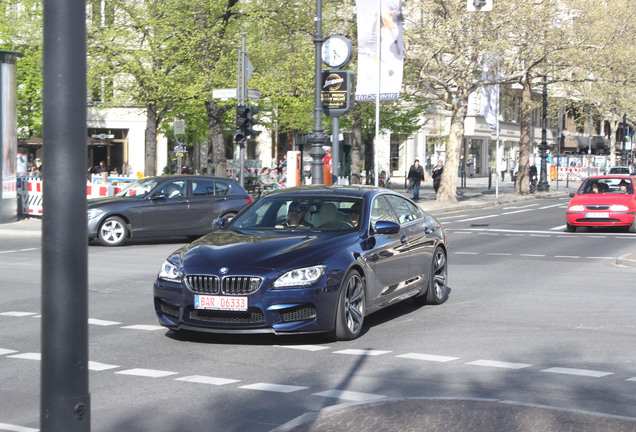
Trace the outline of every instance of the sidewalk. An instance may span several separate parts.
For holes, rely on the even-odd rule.
[[[329,407],[317,412],[310,412],[269,432],[343,432],[347,431],[364,432],[500,432],[632,432],[636,430],[636,418],[603,415],[574,410],[565,410],[542,406],[489,399],[411,398],[407,399],[389,399],[377,402],[339,405]]]

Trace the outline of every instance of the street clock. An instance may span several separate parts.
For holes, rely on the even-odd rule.
[[[325,40],[322,45],[322,61],[331,68],[335,69],[339,69],[345,66],[352,60],[353,54],[353,46],[350,40],[349,40],[343,36],[337,35],[332,35]]]

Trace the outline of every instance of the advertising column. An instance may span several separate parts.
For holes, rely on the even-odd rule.
[[[2,163],[0,169],[0,224],[17,220],[17,180],[16,176],[17,164],[17,96],[16,69],[17,59],[23,54],[7,51],[0,51],[0,122]]]

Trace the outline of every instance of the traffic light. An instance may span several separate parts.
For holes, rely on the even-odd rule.
[[[242,105],[238,105],[236,109],[236,129],[233,138],[234,143],[237,143],[243,141],[247,138],[246,130],[249,124],[248,115],[250,108]]]
[[[252,117],[259,112],[258,109],[248,106],[242,105],[238,105],[236,111],[236,129],[233,140],[236,143],[249,139],[261,133],[252,129],[252,126],[259,123],[257,119]]]
[[[486,0],[473,0],[473,6],[476,8],[480,8],[485,5],[487,4]]]
[[[260,131],[255,131],[252,127],[260,122],[254,117],[260,111],[256,108],[252,107],[248,107],[247,116],[248,121],[246,128],[246,134],[247,138],[253,138],[260,134]]]

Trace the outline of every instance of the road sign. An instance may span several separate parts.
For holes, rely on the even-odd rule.
[[[185,133],[185,120],[174,120],[173,126],[174,128],[174,133],[180,135],[184,135]]]
[[[229,88],[227,89],[213,89],[212,94],[213,99],[222,99],[226,100],[230,98],[237,98],[238,88]],[[247,97],[253,99],[259,99],[262,95],[261,91],[253,89],[247,89]]]

